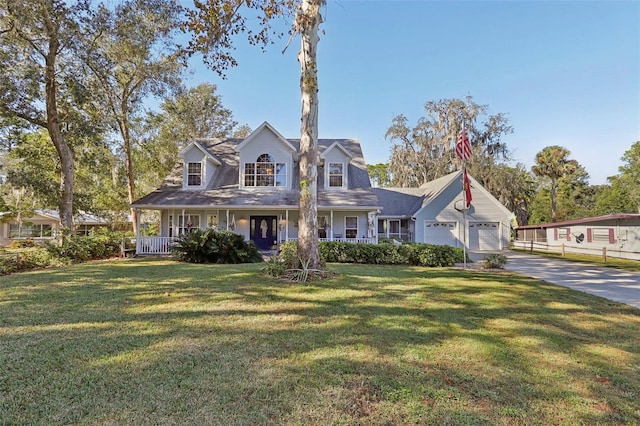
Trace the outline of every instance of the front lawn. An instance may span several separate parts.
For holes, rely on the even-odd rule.
[[[305,284],[285,283],[263,276],[258,265],[194,265],[153,258],[96,262],[0,277],[0,424],[108,424],[289,425],[504,424],[640,424],[640,310],[561,287],[503,272],[464,271],[459,269],[358,265],[330,265],[337,275],[329,280]]]

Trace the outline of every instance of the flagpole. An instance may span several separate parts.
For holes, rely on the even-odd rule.
[[[462,157],[462,168],[463,172],[462,175],[463,209],[463,259],[464,257],[463,264],[465,270],[467,267],[467,219],[466,215],[467,211],[467,204],[466,193],[467,193],[465,185],[466,167],[466,160],[464,154]],[[465,134],[465,124],[463,119],[462,122],[462,136],[464,140]]]
[[[463,233],[463,257],[464,267],[466,270],[467,264],[467,209],[469,208],[471,200],[470,184],[466,170],[466,160],[471,157],[471,147],[469,143],[468,136],[466,132],[464,118],[460,116],[462,125],[458,137],[456,145],[456,153],[462,161],[462,179],[463,201],[463,219],[462,223]]]

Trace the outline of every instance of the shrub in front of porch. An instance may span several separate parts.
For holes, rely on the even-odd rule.
[[[261,253],[252,241],[245,241],[243,236],[232,232],[224,231],[194,229],[190,232],[179,237],[172,248],[174,255],[180,260],[191,263],[223,263],[232,264],[261,262],[263,259]]]
[[[463,261],[463,249],[444,245],[418,244],[406,244],[402,245],[388,244],[355,244],[344,242],[319,242],[319,249],[323,262],[340,263],[385,264],[403,264],[432,267],[448,267]],[[284,261],[297,258],[296,242],[288,242],[281,245],[281,256],[287,257]]]

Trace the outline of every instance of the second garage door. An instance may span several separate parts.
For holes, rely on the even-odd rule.
[[[469,224],[469,248],[475,250],[500,250],[499,223],[489,222],[477,222]]]

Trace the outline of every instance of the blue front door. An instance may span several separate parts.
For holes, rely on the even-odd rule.
[[[250,220],[251,240],[254,241],[257,247],[263,250],[269,250],[273,245],[277,244],[277,216],[251,216]]]

